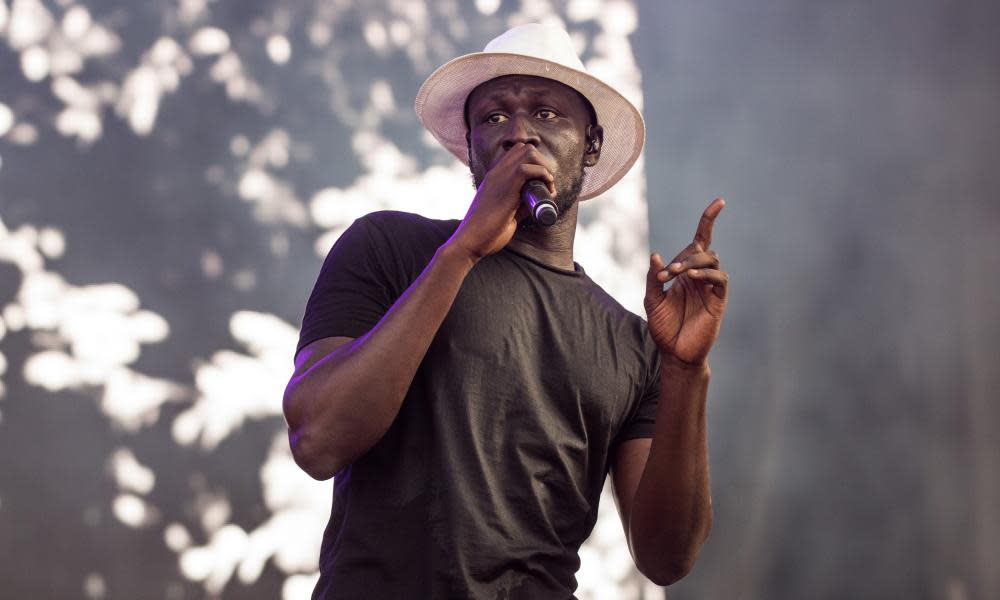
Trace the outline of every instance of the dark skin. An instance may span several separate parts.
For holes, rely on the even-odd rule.
[[[470,93],[468,105],[470,166],[478,190],[463,221],[418,277],[370,332],[361,338],[323,338],[304,347],[296,357],[296,369],[285,391],[284,408],[293,455],[299,466],[316,479],[327,479],[366,452],[384,435],[395,418],[416,371],[465,278],[478,261],[508,246],[554,266],[572,269],[577,210],[574,193],[583,168],[598,163],[604,132],[591,122],[585,103],[572,89],[552,80],[523,76],[493,79]],[[713,225],[725,202],[717,198],[705,209],[693,240],[668,265],[657,252],[651,256],[644,301],[650,332],[660,352],[660,404],[653,438],[622,442],[612,460],[612,479],[620,515],[632,555],[640,571],[662,586],[680,579],[691,569],[711,526],[705,409],[710,371],[706,361],[725,312],[728,277],[720,268],[718,255],[710,249]],[[559,221],[549,229],[524,226],[527,211],[520,205],[520,189],[528,179],[543,179],[563,207]]]
[[[603,139],[603,128],[590,122],[589,112],[584,100],[571,88],[546,79],[524,76],[507,76],[491,80],[474,89],[467,100],[469,159],[477,193],[469,214],[489,203],[503,209],[496,217],[508,220],[500,238],[493,241],[503,244],[471,249],[473,253],[491,254],[506,245],[561,268],[573,269],[572,253],[577,213],[576,197],[582,184],[583,168],[597,164]],[[528,179],[539,179],[546,182],[559,208],[560,218],[550,228],[534,227],[520,201],[520,189]]]

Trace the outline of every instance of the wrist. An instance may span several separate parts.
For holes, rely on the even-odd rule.
[[[672,354],[660,351],[660,355],[661,371],[675,376],[692,377],[709,377],[711,374],[711,370],[707,360],[695,363],[687,362],[680,359]]]
[[[472,269],[481,257],[477,255],[450,239],[438,248],[434,259],[463,268],[467,271]]]

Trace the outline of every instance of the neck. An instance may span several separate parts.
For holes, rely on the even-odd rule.
[[[573,253],[573,247],[576,229],[578,203],[574,202],[569,209],[562,214],[555,224],[549,227],[544,227],[531,225],[525,226],[519,226],[508,246],[539,261],[554,267],[569,270],[574,270]]]

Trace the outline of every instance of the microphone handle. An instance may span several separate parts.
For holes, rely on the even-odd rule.
[[[529,209],[531,217],[535,224],[547,227],[555,223],[558,217],[558,210],[548,191],[546,184],[542,180],[533,179],[526,182],[521,191],[522,203]]]

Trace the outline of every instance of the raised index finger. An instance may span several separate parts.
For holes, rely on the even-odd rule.
[[[707,250],[711,243],[712,235],[712,231],[715,219],[725,205],[724,199],[720,197],[713,200],[705,210],[700,219],[694,239],[694,242],[700,244],[703,250]]]

